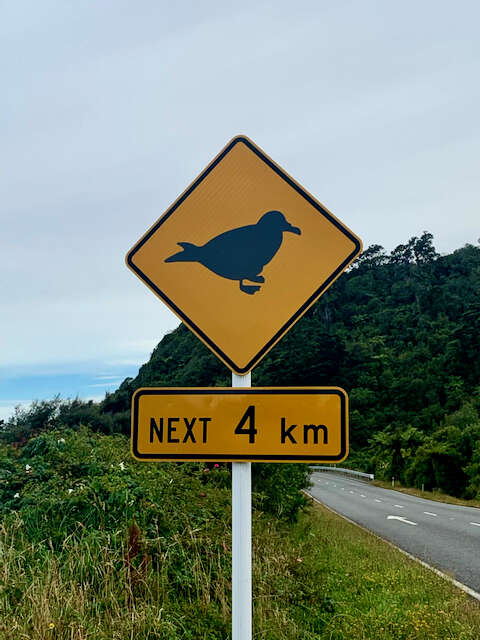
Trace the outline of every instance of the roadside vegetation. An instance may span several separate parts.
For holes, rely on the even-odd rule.
[[[21,446],[0,445],[0,467],[2,471],[0,525],[0,639],[5,640],[126,640],[132,638],[167,640],[224,640],[230,637],[231,613],[231,533],[230,474],[227,467],[198,464],[145,464],[130,459],[128,439],[121,435],[99,435],[86,428],[62,428],[37,435]],[[319,507],[309,505],[298,491],[306,482],[296,465],[263,465],[277,470],[280,492],[287,490],[285,499],[273,495],[273,477],[257,473],[253,527],[254,573],[254,638],[269,640],[296,640],[343,639],[386,640],[441,639],[476,640],[480,635],[480,608],[477,602],[368,534]]]

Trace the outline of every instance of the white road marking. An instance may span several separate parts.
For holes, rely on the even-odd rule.
[[[472,522],[470,522],[471,525],[478,526],[480,527],[480,523]]]
[[[422,512],[425,514],[430,516],[437,517],[437,514],[430,512]]]
[[[380,503],[383,501],[379,499],[375,499],[375,502]]]
[[[386,517],[389,520],[397,520],[410,525],[417,526],[417,523],[410,521],[403,517],[392,515],[390,515]]]
[[[351,494],[355,494],[353,493],[355,492],[350,490],[349,493]]]
[[[361,494],[359,495],[363,498],[365,498],[367,497],[363,494]]]
[[[396,504],[392,506],[403,509],[404,507],[404,506]]]
[[[341,490],[345,490],[345,487],[342,487]]]

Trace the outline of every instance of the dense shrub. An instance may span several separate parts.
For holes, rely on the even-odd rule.
[[[205,480],[206,473],[202,464],[143,464],[131,459],[128,440],[123,436],[104,436],[94,433],[85,426],[75,431],[71,429],[55,430],[35,436],[14,453],[10,447],[3,446],[2,474],[4,479],[0,489],[0,513],[18,511],[24,521],[28,538],[34,541],[50,538],[54,544],[61,544],[65,537],[78,534],[82,529],[93,529],[115,532],[120,528],[123,532],[134,520],[146,535],[171,536],[174,531],[182,530],[187,526],[187,522],[178,522],[179,514],[189,514],[192,526],[215,515],[208,510],[219,505],[224,508],[229,501],[228,493]],[[218,500],[207,503],[214,506],[206,507],[206,490],[216,493]],[[212,478],[217,470],[213,468],[208,474]]]
[[[41,433],[16,449],[7,445],[1,445],[0,474],[0,512],[18,511],[23,519],[29,539],[36,541],[49,538],[53,544],[61,544],[65,536],[76,535],[82,529],[97,529],[114,533],[118,528],[125,530],[133,520],[147,536],[161,536],[167,538],[189,526],[197,526],[201,521],[215,517],[212,508],[228,509],[230,502],[230,473],[228,467],[198,463],[140,463],[131,457],[128,438],[121,435],[103,436],[83,426],[76,429],[67,428]],[[306,503],[299,490],[308,484],[306,465],[254,465],[254,488],[257,506],[280,517],[295,519],[299,509]],[[190,514],[190,522],[179,522],[179,513]],[[205,500],[207,492],[215,497],[213,502]]]

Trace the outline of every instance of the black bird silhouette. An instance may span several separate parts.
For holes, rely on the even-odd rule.
[[[273,210],[265,213],[256,224],[244,226],[227,231],[213,238],[201,247],[188,242],[177,242],[183,250],[165,259],[165,262],[198,262],[219,276],[239,282],[240,290],[248,294],[253,294],[259,290],[260,286],[245,285],[242,281],[246,280],[256,283],[264,283],[264,277],[260,275],[265,265],[271,261],[281,246],[284,232],[290,232],[300,235],[302,230],[291,225],[280,211]]]

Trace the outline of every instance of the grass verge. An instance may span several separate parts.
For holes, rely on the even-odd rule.
[[[117,436],[100,436],[83,428],[39,435],[20,448],[0,449],[0,640],[225,640],[231,636],[231,505],[230,474],[226,468],[196,464],[140,464],[128,458],[127,439]],[[291,520],[303,500],[295,487],[303,486],[303,477],[295,467],[271,466],[263,471],[263,488],[254,494],[253,546],[254,640],[478,640],[480,636],[480,605],[431,572],[404,557],[388,545],[318,506],[310,506],[293,524]]]
[[[288,638],[345,640],[351,638],[357,640],[472,640],[480,638],[480,607],[478,602],[368,533],[349,523],[319,505],[315,504],[290,531],[264,531],[257,536],[255,569],[257,638],[272,639]],[[268,631],[268,620],[272,620],[272,632]]]
[[[229,538],[224,533],[222,545],[214,547],[211,537],[220,533],[217,525],[201,530],[188,529],[165,547],[163,561],[154,565],[139,566],[134,570],[125,563],[125,548],[115,545],[112,537],[94,532],[65,540],[62,549],[50,549],[43,543],[30,544],[23,540],[22,522],[17,520],[0,529],[0,553],[2,560],[0,591],[0,639],[5,640],[126,640],[131,638],[173,640],[222,640],[230,637],[230,569]],[[292,525],[258,513],[254,517],[254,639],[259,640],[476,640],[480,637],[480,606],[462,592],[367,533],[341,519],[316,504],[302,514],[298,522]],[[169,555],[186,574],[172,579],[172,566]],[[187,589],[181,589],[182,578]]]

